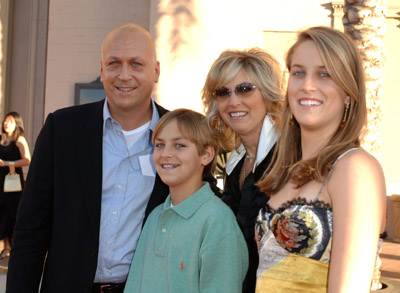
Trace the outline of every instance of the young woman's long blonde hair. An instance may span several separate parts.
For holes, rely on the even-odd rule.
[[[367,113],[365,91],[364,68],[357,48],[351,39],[341,32],[327,27],[313,27],[299,33],[297,40],[287,53],[286,58],[286,66],[290,73],[293,54],[300,44],[306,41],[313,41],[317,48],[328,73],[334,82],[350,96],[350,102],[347,119],[343,127],[339,126],[325,147],[323,147],[315,157],[307,160],[302,160],[300,127],[292,115],[288,102],[287,93],[284,108],[284,112],[279,124],[280,136],[278,140],[273,159],[273,163],[266,171],[263,177],[258,184],[262,191],[271,195],[279,191],[289,179],[299,188],[311,180],[323,181],[337,157],[348,149],[360,145],[360,138],[361,132],[366,122]]]

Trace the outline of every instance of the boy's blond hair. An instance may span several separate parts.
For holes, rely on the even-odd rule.
[[[203,155],[207,146],[210,146],[214,148],[215,154],[218,154],[217,140],[213,136],[208,126],[205,116],[197,112],[187,109],[180,108],[169,112],[162,116],[155,127],[152,137],[152,141],[154,145],[156,139],[164,127],[170,122],[176,120],[179,129],[183,136],[195,144],[199,155]],[[203,169],[203,179],[209,175],[214,173],[216,163],[216,159],[214,155],[214,159]]]

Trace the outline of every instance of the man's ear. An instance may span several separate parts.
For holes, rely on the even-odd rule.
[[[204,154],[200,157],[202,157],[201,162],[203,166],[207,166],[214,158],[215,154],[215,149],[211,145],[207,145],[204,151]]]
[[[157,83],[158,83],[159,78],[160,74],[160,62],[158,61],[156,61],[155,66],[155,78],[154,82]]]
[[[100,81],[103,82],[102,73],[103,75],[103,64],[101,59],[100,61],[100,67],[101,65],[100,70]]]

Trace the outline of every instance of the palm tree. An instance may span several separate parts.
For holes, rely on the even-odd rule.
[[[343,23],[345,33],[349,34],[359,48],[364,64],[366,76],[366,91],[368,111],[368,121],[367,132],[363,142],[363,147],[366,149],[379,160],[381,159],[381,147],[382,143],[381,136],[382,110],[383,86],[383,69],[385,57],[384,35],[386,31],[385,17],[387,4],[386,0],[345,0]],[[372,283],[371,290],[377,290],[383,288],[380,279],[380,270],[381,262],[379,256],[381,245],[380,243],[377,260]]]
[[[382,143],[381,134],[382,112],[383,84],[383,70],[385,55],[384,37],[386,30],[385,18],[386,12],[387,0],[345,0],[343,23],[345,33],[349,34],[360,49],[361,54],[364,64],[366,75],[366,79],[368,115],[368,120],[367,133],[363,142],[363,147],[366,149],[379,160],[381,159],[381,147]]]

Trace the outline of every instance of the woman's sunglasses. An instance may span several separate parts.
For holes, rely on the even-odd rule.
[[[233,94],[231,93],[234,91],[236,95],[244,97],[250,94],[253,90],[253,89],[257,88],[257,86],[251,83],[241,83],[234,88],[234,90],[232,91],[225,87],[218,88],[214,91],[213,95],[219,97],[229,97]]]

